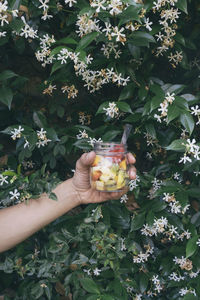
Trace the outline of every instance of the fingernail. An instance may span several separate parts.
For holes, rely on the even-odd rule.
[[[130,172],[130,176],[132,177],[136,177],[136,172],[132,170]]]

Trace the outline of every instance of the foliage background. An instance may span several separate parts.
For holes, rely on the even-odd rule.
[[[124,198],[97,206],[91,205],[80,207],[60,218],[13,249],[1,254],[0,273],[0,293],[7,299],[85,299],[89,300],[168,299],[200,299],[199,276],[200,268],[199,247],[200,223],[199,200],[200,189],[199,182],[199,130],[200,110],[199,105],[200,65],[199,48],[200,8],[198,0],[133,1],[129,0],[119,1],[45,1],[31,0],[0,2],[0,48],[0,135],[1,139],[0,152],[0,190],[1,208],[36,197],[46,190],[54,202],[56,196],[50,191],[60,181],[72,176],[76,161],[83,151],[91,150],[94,140],[119,141],[125,123],[131,123],[134,128],[128,142],[128,148],[136,155],[138,178],[130,183],[130,190]],[[173,9],[178,9],[179,14],[174,16]],[[100,2],[104,8],[97,9]],[[114,111],[109,107],[114,102]]]

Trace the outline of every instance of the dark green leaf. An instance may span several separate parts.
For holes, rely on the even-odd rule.
[[[133,113],[129,104],[125,102],[119,102],[119,101],[115,104],[117,104],[117,106],[122,112]]]
[[[146,290],[148,286],[148,278],[146,274],[144,273],[140,273],[139,278],[139,284],[141,293],[144,293]]]
[[[125,100],[130,98],[133,97],[135,88],[135,84],[131,83],[132,84],[129,84],[123,88],[118,99],[119,101],[121,100]]]
[[[82,37],[80,41],[77,46],[76,51],[79,51],[84,49],[100,34],[97,32],[92,32]]]
[[[143,226],[145,219],[145,212],[143,212],[133,217],[131,223],[131,231],[134,231],[139,229]]]
[[[192,116],[189,112],[186,112],[182,114],[181,113],[180,120],[181,123],[190,134],[191,135],[194,129],[195,124],[194,120]]]
[[[33,119],[36,125],[41,128],[46,128],[47,126],[47,121],[45,115],[40,111],[35,111],[33,114]]]
[[[187,258],[193,255],[195,252],[198,246],[196,243],[198,239],[198,236],[195,236],[193,237],[187,242],[186,247],[186,258]]]
[[[178,7],[178,8],[187,14],[188,13],[187,8],[187,0],[178,0],[178,2],[174,4]]]
[[[79,280],[81,281],[80,282],[82,286],[87,292],[91,293],[100,294],[100,293],[99,289],[96,283],[91,279],[87,278],[83,278]]]
[[[185,152],[185,144],[186,144],[184,140],[180,139],[179,140],[175,140],[168,146],[164,148],[167,150],[171,150],[181,152]]]
[[[115,137],[121,133],[121,131],[117,130],[112,130],[107,132],[102,136],[102,140],[106,142],[108,141],[108,142],[113,140]]]
[[[12,78],[19,75],[17,75],[17,74],[10,70],[6,70],[0,73],[0,81],[2,81],[6,80],[10,78]]]
[[[11,108],[12,98],[13,100],[13,95],[12,90],[8,87],[4,86],[0,88],[0,102],[4,103],[9,109]]]

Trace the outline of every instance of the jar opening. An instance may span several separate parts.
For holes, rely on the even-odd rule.
[[[127,151],[127,144],[125,144],[113,142],[109,143],[97,142],[94,145],[94,151],[100,153],[98,152],[105,153],[110,153],[111,156],[114,152],[116,156],[117,155],[121,153],[126,153]]]

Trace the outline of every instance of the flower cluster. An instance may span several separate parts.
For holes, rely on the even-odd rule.
[[[158,275],[153,275],[152,280],[152,281],[154,285],[154,288],[153,286],[155,293],[156,291],[156,294],[161,292],[161,291],[163,288],[163,286],[161,286],[161,282],[159,278],[158,280]]]
[[[192,106],[191,109],[191,114],[195,116],[197,116],[198,120],[196,123],[196,125],[199,125],[200,123],[200,110],[199,105],[195,105],[197,106]]]
[[[176,199],[174,194],[164,193],[163,200],[167,202],[169,204],[170,210],[171,213],[175,213],[176,214],[180,213],[185,214],[188,209],[189,209],[190,205],[188,204],[186,205],[182,208],[181,204]]]
[[[153,254],[154,250],[154,248],[149,245],[144,245],[144,248],[146,248],[146,250],[144,254],[141,250],[139,253],[140,254],[134,255],[133,260],[134,263],[143,263],[147,261],[151,254]]]
[[[46,133],[47,133],[42,127],[40,131],[38,129],[37,133],[38,141],[36,144],[36,145],[39,149],[41,145],[43,147],[46,146],[50,141],[51,143],[51,140],[47,138]]]
[[[160,113],[160,115],[156,114],[154,114],[154,119],[155,117],[160,124],[162,122],[162,118],[164,118],[164,121],[167,121],[167,117],[168,109],[169,104],[172,104],[175,99],[175,95],[173,92],[170,96],[170,94],[168,91],[163,102],[160,104],[160,108],[158,108],[158,110]]]
[[[141,230],[142,235],[149,236],[158,236],[158,234],[162,233],[166,238],[168,240],[175,239],[183,241],[183,239],[185,236],[187,240],[188,239],[191,237],[191,233],[188,230],[184,231],[181,233],[178,232],[178,228],[173,226],[174,225],[169,224],[167,218],[162,217],[159,219],[154,219],[153,225],[151,226],[147,224],[145,224]]]
[[[46,34],[39,38],[40,44],[40,49],[35,52],[35,55],[38,61],[42,62],[42,67],[44,67],[48,64],[51,64],[53,61],[55,56],[51,55],[51,51],[50,46],[55,43],[55,40],[53,34],[50,38],[49,34]]]
[[[175,43],[174,36],[176,35],[177,23],[176,25],[177,20],[179,17],[180,13],[178,9],[179,8],[174,8],[175,4],[177,0],[157,0],[153,2],[154,4],[153,8],[154,12],[158,11],[160,14],[160,18],[159,23],[162,27],[161,26],[161,31],[157,34],[155,35],[157,39],[157,41],[160,41],[161,45],[157,48],[156,52],[156,56],[161,56],[167,51],[171,48],[173,48]],[[181,52],[176,51],[176,54],[170,53],[170,56],[168,56],[169,60],[173,66],[174,67],[180,62],[181,62],[183,57]]]
[[[68,99],[77,97],[78,91],[75,87],[74,85],[68,86],[66,85],[61,88],[61,89],[63,93],[67,92],[68,94]]]
[[[109,104],[107,108],[104,107],[103,110],[107,113],[105,114],[111,118],[115,118],[118,117],[119,113],[119,110],[115,102],[109,102]]]
[[[78,113],[79,115],[79,123],[82,125],[90,125],[91,121],[91,117],[93,117],[89,114],[85,114],[85,112],[80,112]]]
[[[176,263],[174,264],[180,265],[178,266],[182,269],[180,270],[185,270],[190,271],[193,267],[192,261],[187,258],[186,258],[182,256],[183,257],[179,258],[176,257],[172,260]]]
[[[183,143],[183,144],[185,147],[185,152],[183,156],[183,157],[180,158],[179,163],[182,163],[182,161],[185,165],[186,162],[192,162],[192,158],[194,158],[199,161],[200,159],[200,147],[196,144],[196,140],[194,139],[192,139],[192,141],[189,139],[187,139],[186,143]]]
[[[11,130],[10,135],[11,133],[11,137],[14,141],[15,140],[22,137],[22,132],[24,131],[24,127],[23,129],[21,125],[17,128],[19,129],[15,128],[13,129],[15,130]]]
[[[136,179],[132,180],[129,181],[129,190],[132,191],[137,187],[138,187],[138,183],[140,182],[140,178],[137,174],[136,176]]]

